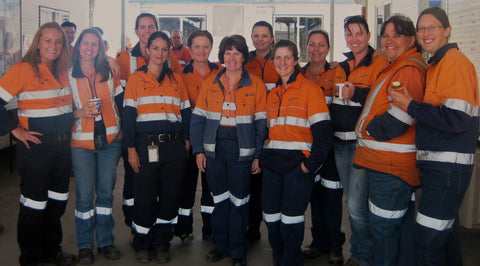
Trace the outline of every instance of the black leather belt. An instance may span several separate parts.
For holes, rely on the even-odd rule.
[[[146,138],[150,141],[157,141],[161,143],[166,142],[172,141],[173,140],[178,139],[182,136],[178,133],[171,133],[169,134],[160,134],[156,135],[146,134],[140,134],[140,137],[148,137]]]

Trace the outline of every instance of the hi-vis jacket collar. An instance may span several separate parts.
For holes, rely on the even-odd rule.
[[[266,55],[265,56],[263,59],[269,59],[273,58],[273,52],[271,49],[270,52]],[[250,60],[256,57],[257,56],[256,54],[256,50],[252,51],[249,54],[250,58],[248,59]]]
[[[458,51],[458,47],[456,43],[448,43],[435,52],[435,54],[429,59],[428,64],[430,65],[434,65],[440,61],[444,56],[447,52],[448,50],[456,48]]]
[[[367,54],[362,60],[362,62],[356,67],[359,67],[363,65],[365,66],[369,66],[372,62],[372,56],[375,51],[375,49],[369,45]],[[354,60],[354,56],[353,52],[349,51],[351,52],[343,53],[347,58],[346,62],[347,61]]]
[[[183,73],[185,74],[189,73],[193,73],[194,70],[192,62],[193,60],[187,65],[186,65],[184,69],[183,68]],[[219,67],[218,65],[209,61],[208,62],[208,66],[210,70],[210,71],[214,69],[218,69]]]
[[[140,46],[140,42],[139,42],[132,48],[131,52],[131,56],[138,57],[142,57]]]
[[[252,83],[252,81],[248,72],[245,68],[242,68],[242,72],[240,81],[239,81],[237,89],[242,87],[246,87],[251,85]],[[220,81],[220,77],[226,72],[226,68],[223,68],[217,75],[215,78],[213,83],[219,83],[223,91],[224,89],[223,85]]]
[[[289,84],[296,81],[297,77],[300,72],[296,71],[295,70],[293,74],[292,72],[292,74],[289,78],[287,82],[287,84]],[[282,81],[280,77],[276,84],[277,86],[282,84]]]

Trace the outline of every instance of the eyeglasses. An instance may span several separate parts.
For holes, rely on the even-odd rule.
[[[427,32],[425,31],[432,32],[436,29],[439,28],[444,28],[444,26],[440,25],[441,26],[437,26],[421,27],[417,28],[417,32],[422,33]]]
[[[180,39],[180,36],[173,36],[172,39]]]

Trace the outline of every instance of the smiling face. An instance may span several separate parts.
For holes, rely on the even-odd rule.
[[[257,51],[270,51],[274,38],[271,34],[268,28],[264,26],[257,26],[253,28],[252,37],[252,41]]]
[[[280,47],[275,50],[274,58],[273,60],[275,68],[277,72],[282,79],[287,79],[292,75],[295,70],[295,64],[296,66],[298,60],[296,60],[293,54],[293,53],[289,48],[285,47]]]
[[[381,43],[385,54],[390,60],[392,62],[396,61],[403,53],[412,48],[415,42],[415,37],[413,36],[408,37],[408,36],[398,34],[396,31],[393,23],[389,23],[385,26],[385,30],[382,36]]]
[[[434,15],[430,14],[426,14],[421,16],[418,22],[417,29],[417,37],[420,44],[430,55],[434,55],[436,51],[448,43],[448,37],[451,32],[451,27],[444,28],[441,23]]]
[[[351,51],[355,54],[361,55],[362,54],[367,52],[368,50],[368,42],[370,39],[370,33],[366,31],[365,27],[363,25],[354,23],[356,24],[350,24],[346,30],[345,34],[345,38],[347,45]]]
[[[308,53],[310,60],[310,62],[314,63],[318,63],[326,61],[326,57],[330,49],[327,40],[323,34],[319,33],[316,33],[311,35],[308,41],[307,46]]]
[[[98,54],[100,44],[99,43],[99,38],[95,35],[91,33],[86,33],[83,37],[80,43],[79,49],[80,55],[81,60],[84,61],[90,62],[94,62]]]
[[[237,72],[242,70],[244,60],[243,54],[239,51],[233,46],[232,45],[231,50],[225,50],[224,57],[224,62],[226,70],[226,71],[231,72]]]
[[[204,62],[208,61],[209,56],[212,49],[212,46],[209,39],[207,37],[203,36],[197,36],[199,37],[195,37],[192,41],[191,47],[189,47],[190,52],[194,61],[197,62]]]
[[[171,39],[173,47],[176,48],[180,46],[183,42],[183,39],[179,31],[174,31],[172,34]]]
[[[146,49],[147,55],[150,57],[149,64],[153,64],[157,66],[163,66],[163,65],[169,57],[169,53],[170,49],[169,50],[168,44],[165,40],[159,37],[152,41],[150,47]]]
[[[48,66],[49,66],[61,55],[63,46],[63,39],[62,32],[55,29],[47,28],[43,30],[43,31],[40,37],[38,46],[37,47],[39,51],[40,61]]]
[[[157,26],[156,28],[155,21],[150,17],[142,17],[138,22],[138,26],[135,30],[135,32],[138,37],[141,44],[145,45],[148,43],[148,39],[151,35],[152,34],[157,31]]]

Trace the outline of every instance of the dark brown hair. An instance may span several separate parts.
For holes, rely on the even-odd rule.
[[[201,36],[208,38],[208,39],[210,42],[211,46],[213,46],[213,38],[211,34],[206,30],[195,30],[190,33],[187,38],[187,46],[191,48],[193,41],[196,37],[200,37]]]
[[[273,58],[275,58],[275,54],[277,49],[280,48],[284,48],[284,47],[288,49],[292,52],[294,59],[297,60],[297,63],[294,68],[295,72],[300,72],[301,70],[301,68],[298,62],[299,58],[298,49],[295,43],[289,40],[280,40],[274,45],[273,50]]]
[[[82,42],[85,35],[89,33],[94,35],[98,38],[99,42],[99,47],[97,56],[95,58],[95,69],[96,73],[99,73],[102,77],[101,82],[105,82],[109,79],[110,71],[109,65],[106,60],[105,51],[105,45],[103,41],[99,31],[95,28],[90,28],[82,31],[80,35],[77,40],[73,49],[72,59],[73,63],[72,75],[75,78],[81,78],[73,75],[73,73],[82,73],[80,63],[81,59],[80,50],[81,41]]]
[[[232,50],[232,47],[234,47],[243,55],[243,59],[242,66],[245,65],[245,64],[249,57],[249,53],[245,38],[243,36],[239,35],[231,35],[233,36],[228,36],[223,38],[219,46],[219,51],[218,55],[220,63],[224,64],[224,55],[227,50]]]

